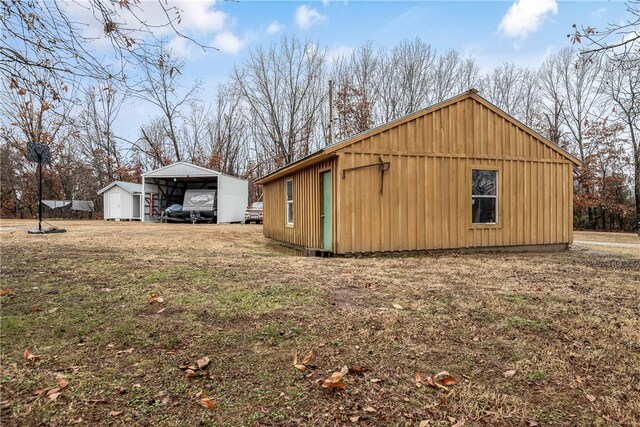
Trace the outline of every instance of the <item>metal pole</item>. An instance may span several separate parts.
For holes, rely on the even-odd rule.
[[[39,219],[39,231],[42,231],[42,160],[40,157],[39,166],[39,211],[38,215]]]
[[[331,145],[334,144],[334,135],[333,114],[333,80],[329,80],[329,117],[330,115],[329,121],[330,143]]]

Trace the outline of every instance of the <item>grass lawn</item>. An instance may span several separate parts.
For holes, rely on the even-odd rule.
[[[562,253],[448,254],[368,258],[305,258],[275,251],[262,236],[261,226],[66,222],[67,234],[40,236],[27,235],[25,221],[1,221],[1,289],[14,291],[1,297],[1,426],[74,425],[250,426],[257,425],[335,426],[352,425],[419,426],[637,425],[640,415],[640,257],[594,247],[581,247]],[[430,377],[446,369],[458,382],[445,388],[416,385],[416,370]],[[344,379],[345,389],[323,389],[317,382],[345,366],[365,369],[364,373],[350,372]],[[304,372],[293,367],[293,353],[305,354],[312,349],[316,355]],[[206,356],[210,363],[189,379],[184,367]],[[66,382],[56,399],[33,393]],[[217,406],[212,410],[199,405],[203,391]],[[24,358],[24,350],[41,357]]]
[[[637,233],[628,233],[606,232],[582,231],[574,231],[574,240],[619,243],[631,243],[640,244],[640,238]]]

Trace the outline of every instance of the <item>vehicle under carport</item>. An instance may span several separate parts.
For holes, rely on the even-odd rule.
[[[211,219],[212,223],[228,223],[244,221],[245,208],[248,202],[248,184],[246,180],[186,162],[179,162],[142,174],[142,185],[145,197],[141,200],[142,221],[158,221],[168,207],[175,204],[184,205],[186,190],[211,190],[210,192],[204,191],[190,191],[191,194],[214,194],[214,211]],[[199,212],[202,218],[209,221],[209,216],[203,212]],[[189,220],[188,209],[185,213],[185,220]]]

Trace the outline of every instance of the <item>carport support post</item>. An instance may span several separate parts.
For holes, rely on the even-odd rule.
[[[145,188],[145,179],[146,178],[142,177],[142,194],[140,198],[140,204],[141,222],[145,222],[145,213],[144,209],[146,193]]]

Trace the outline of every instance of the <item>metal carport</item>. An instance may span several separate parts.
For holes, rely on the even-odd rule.
[[[217,223],[240,222],[244,220],[244,214],[248,201],[248,181],[186,162],[178,162],[143,174],[142,179],[142,186],[145,196],[141,201],[142,221],[156,221],[164,209],[173,204],[182,204],[185,191],[189,189],[215,189],[217,200]]]

